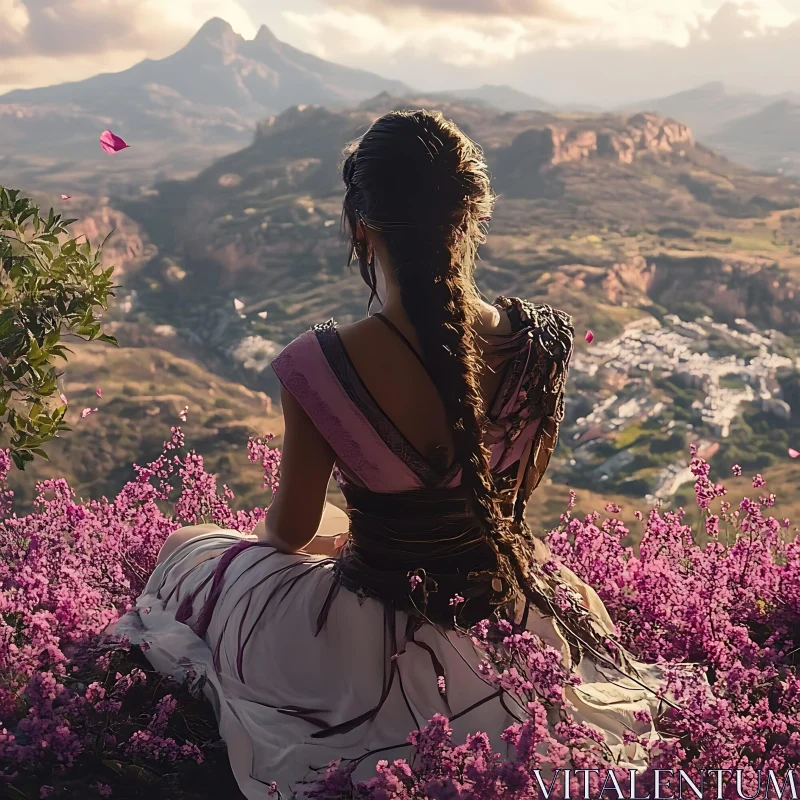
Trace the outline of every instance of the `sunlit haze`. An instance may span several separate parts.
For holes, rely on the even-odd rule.
[[[800,90],[800,0],[759,0],[720,3],[715,0],[355,0],[177,0],[59,0],[34,13],[43,4],[30,0],[0,0],[0,17],[6,22],[0,36],[0,91],[85,78],[97,73],[123,70],[144,58],[162,58],[182,46],[205,21],[217,15],[247,39],[264,23],[283,41],[330,60],[392,77],[423,90],[464,87],[501,82],[557,103],[614,104],[674,92],[710,81],[723,81],[739,88],[777,93]]]

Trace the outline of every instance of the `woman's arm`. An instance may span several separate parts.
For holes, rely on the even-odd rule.
[[[281,399],[285,423],[285,429],[281,459],[279,488],[268,510],[266,519],[257,525],[253,533],[283,553],[299,552],[314,539],[322,518],[328,485],[335,460],[335,453],[289,390],[281,388]]]

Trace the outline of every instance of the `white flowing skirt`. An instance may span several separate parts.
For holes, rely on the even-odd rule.
[[[133,644],[148,643],[147,657],[158,671],[183,679],[189,670],[206,679],[205,690],[213,705],[238,784],[248,800],[267,800],[270,782],[276,782],[286,797],[295,789],[300,797],[318,769],[337,759],[353,759],[368,753],[353,774],[357,781],[372,776],[378,760],[411,756],[407,735],[438,713],[450,717],[478,703],[474,709],[451,721],[456,744],[469,733],[487,732],[496,752],[508,753],[500,734],[515,721],[496,698],[479,704],[495,691],[477,672],[483,656],[468,637],[427,624],[414,637],[430,647],[444,668],[450,712],[440,692],[430,653],[420,646],[402,647],[407,615],[397,611],[398,677],[376,717],[348,732],[325,738],[312,737],[319,727],[284,710],[293,707],[333,725],[355,718],[376,706],[383,692],[389,658],[384,605],[375,599],[363,598],[342,587],[330,603],[325,624],[317,631],[320,613],[335,581],[331,560],[303,553],[282,554],[262,544],[245,549],[230,562],[207,631],[199,637],[192,628],[208,596],[219,557],[243,539],[237,532],[221,530],[203,533],[179,546],[153,573],[134,610],[117,622],[114,633],[128,637]],[[622,742],[626,732],[657,740],[653,724],[635,719],[637,711],[661,712],[655,691],[662,683],[661,667],[636,663],[639,679],[651,688],[615,675],[612,683],[587,658],[574,668],[582,684],[565,690],[576,720],[599,728],[619,766],[643,769],[647,760],[643,747]],[[564,653],[565,662],[571,667],[568,647],[550,619],[531,609],[527,628]],[[566,574],[604,624],[612,625],[601,601],[589,586]],[[195,591],[191,614],[184,624],[174,619],[179,606]]]

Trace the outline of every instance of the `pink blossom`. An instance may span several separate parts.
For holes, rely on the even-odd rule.
[[[450,599],[449,604],[452,606],[457,606],[464,603],[464,597],[459,594],[456,594]]]

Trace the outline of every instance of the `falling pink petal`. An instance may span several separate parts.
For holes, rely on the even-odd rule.
[[[58,396],[64,405],[68,405],[68,400],[66,396],[62,393]]]
[[[121,151],[129,146],[123,139],[109,130],[104,130],[100,137],[100,142],[102,149],[111,154]]]
[[[95,392],[97,397],[100,398],[102,398],[102,391],[101,387],[97,387]]]
[[[61,194],[61,200],[67,200],[71,199],[71,195]]]
[[[91,408],[87,407],[82,410],[80,415],[82,419],[87,417],[98,410],[97,408]]]
[[[798,451],[793,448],[789,448],[788,451],[789,456],[794,459],[800,457],[800,451]]]
[[[587,343],[591,343],[594,339],[594,335],[592,331],[588,329],[585,336],[585,340]]]

